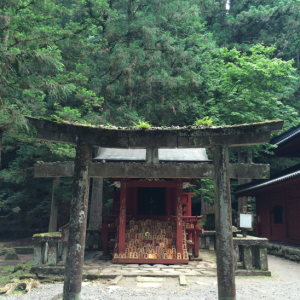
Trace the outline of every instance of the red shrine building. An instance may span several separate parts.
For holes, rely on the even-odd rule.
[[[291,243],[300,244],[300,164],[298,164],[275,174],[268,180],[257,180],[250,183],[238,186],[235,196],[252,196],[256,198],[257,230],[257,236],[261,237],[265,237],[271,240]],[[274,151],[276,157],[300,157],[300,124],[296,127],[294,127],[271,140],[270,144],[278,146]]]
[[[176,178],[172,179],[156,178],[110,178],[114,186],[113,199],[113,214],[104,216],[102,229],[103,253],[104,257],[113,250],[113,263],[150,263],[172,264],[179,263],[188,263],[190,250],[195,257],[199,257],[199,246],[198,235],[203,232],[200,228],[200,217],[192,216],[191,193],[185,191],[195,180],[195,178]],[[160,163],[172,163],[176,164],[191,163],[202,163],[209,162],[205,149],[200,148],[194,149],[158,149],[158,158]],[[125,162],[144,162],[146,158],[146,149],[116,149],[100,148],[98,155],[93,161]],[[178,217],[182,219],[183,225],[176,222]]]

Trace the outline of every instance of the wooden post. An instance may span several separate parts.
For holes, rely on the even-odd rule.
[[[60,181],[60,177],[55,177],[53,180],[52,199],[51,206],[51,210],[49,224],[48,232],[56,232],[57,230],[58,209],[58,200],[56,196],[57,189],[59,185]]]
[[[216,247],[217,261],[218,291],[218,300],[235,300],[236,298],[235,276],[234,265],[233,245],[232,232],[232,215],[230,189],[230,181],[228,171],[229,163],[228,150],[228,146],[224,145],[218,145],[213,148],[213,159],[215,170],[214,187],[215,203],[215,222],[217,243]]]
[[[89,191],[89,181],[88,170],[91,159],[91,146],[85,143],[79,141],[77,142],[73,184],[72,199],[70,213],[69,234],[67,256],[65,267],[65,273],[63,293],[63,300],[79,300],[81,296],[81,289],[84,253],[87,216],[87,211]]]
[[[182,184],[181,180],[179,180],[177,181],[176,192],[176,204],[177,230],[177,253],[181,253],[181,257],[183,258],[183,236],[182,232],[183,228],[182,219]]]
[[[125,252],[125,242],[126,224],[126,199],[127,187],[126,189],[127,184],[125,180],[121,180],[120,200],[120,206],[119,225],[119,254],[124,254]]]

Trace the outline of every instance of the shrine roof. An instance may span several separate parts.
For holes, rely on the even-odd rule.
[[[279,146],[284,143],[291,141],[291,140],[296,138],[300,136],[300,124],[297,126],[293,127],[279,135],[275,137],[270,140],[270,144],[276,145]]]
[[[182,148],[180,149],[158,149],[158,153],[159,161],[189,162],[206,162],[210,161],[207,156],[205,148]],[[101,160],[114,161],[146,161],[146,149],[128,149],[106,148],[99,148],[98,155],[92,160],[97,161]]]
[[[278,147],[277,148],[273,150],[274,154],[278,157],[300,157],[300,125],[294,127],[271,139],[270,144],[276,145]]]
[[[271,186],[286,182],[300,177],[300,164],[296,164],[298,165],[293,166],[275,174],[271,176],[271,178],[267,180],[256,180],[246,184],[240,185],[237,186],[237,190],[234,194],[237,196],[246,195],[251,195],[255,193],[257,191],[265,188]]]

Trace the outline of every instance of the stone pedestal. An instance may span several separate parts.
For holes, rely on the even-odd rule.
[[[255,267],[263,271],[268,271],[268,267],[267,252],[267,248],[257,247],[255,248],[254,249]]]
[[[42,264],[42,243],[40,242],[35,242],[34,245],[34,249],[33,262],[33,266],[37,266]]]
[[[48,250],[48,266],[55,266],[57,265],[58,257],[58,243],[56,242],[49,242],[48,245],[49,249]]]
[[[252,251],[251,247],[247,246],[243,246],[243,268],[247,270],[249,270],[253,269],[252,252]]]

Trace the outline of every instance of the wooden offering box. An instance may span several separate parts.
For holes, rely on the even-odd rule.
[[[179,253],[177,253],[176,244],[176,221],[163,221],[147,219],[136,221],[131,219],[126,227],[125,252],[124,254],[119,253],[119,242],[118,244],[119,231],[117,231],[116,240],[114,251],[113,262],[117,263],[160,263],[165,264],[184,263],[188,263],[188,256],[185,231],[183,228],[183,241],[182,239],[183,256]]]

